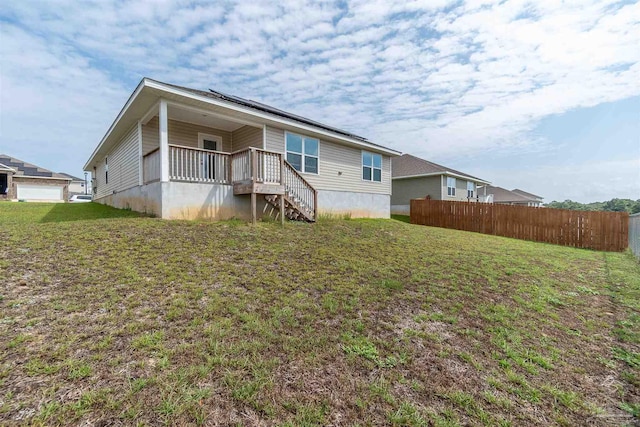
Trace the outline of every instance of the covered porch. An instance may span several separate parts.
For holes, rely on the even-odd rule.
[[[236,118],[169,102],[163,99],[142,118],[138,125],[140,156],[140,185],[147,185],[157,182],[175,182],[232,186],[234,196],[251,195],[252,220],[256,222],[257,210],[257,195],[264,195],[267,202],[278,209],[281,220],[286,216],[292,219],[316,220],[317,192],[286,160],[283,154],[264,149],[266,127]]]

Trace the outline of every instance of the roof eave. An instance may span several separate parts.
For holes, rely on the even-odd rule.
[[[96,148],[94,150],[91,155],[89,159],[86,163],[83,168],[84,171],[90,171],[90,164],[94,162],[94,158],[103,146],[120,120],[126,113],[126,112],[130,106],[145,86],[147,79],[145,76],[139,83],[134,91],[130,96],[125,104],[116,117]]]

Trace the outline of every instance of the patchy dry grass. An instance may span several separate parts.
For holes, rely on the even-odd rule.
[[[517,426],[560,425],[620,425],[637,423],[640,397],[640,267],[629,254],[602,253],[380,220],[324,220],[316,225],[263,223],[254,227],[238,222],[166,222],[93,204],[53,205],[1,203],[0,278],[0,424],[59,425],[365,425],[428,426],[488,425]]]

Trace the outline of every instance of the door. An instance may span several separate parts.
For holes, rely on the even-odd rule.
[[[63,196],[63,187],[57,186],[36,185],[22,184],[17,184],[17,198],[20,200],[62,200]]]
[[[8,175],[6,174],[0,174],[0,195],[3,195],[7,193],[8,181]]]
[[[222,140],[221,136],[200,133],[198,135],[199,143],[199,147],[206,150],[215,151],[220,151],[222,147]],[[205,152],[203,155],[202,168],[204,178],[210,180],[215,180],[216,176],[216,154],[214,153]]]

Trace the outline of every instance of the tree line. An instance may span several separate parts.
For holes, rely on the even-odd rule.
[[[573,210],[592,211],[608,211],[623,212],[625,211],[631,214],[640,213],[640,199],[636,200],[628,199],[621,199],[615,198],[608,201],[602,202],[594,202],[585,204],[570,200],[566,200],[561,202],[557,201],[553,201],[545,205],[546,207],[553,208]]]

